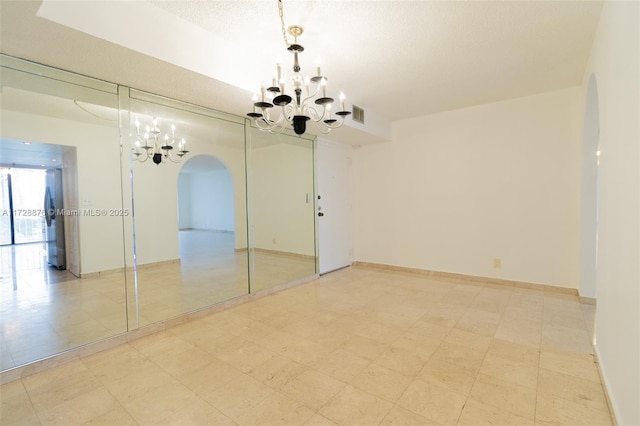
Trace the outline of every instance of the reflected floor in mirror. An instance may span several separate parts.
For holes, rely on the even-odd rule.
[[[140,315],[140,326],[170,318],[243,295],[248,293],[248,273],[249,263],[246,250],[235,250],[235,233],[229,232],[194,230],[182,230],[180,234],[180,262],[149,266],[143,266],[138,269],[138,284]],[[253,293],[315,274],[315,261],[313,257],[268,251],[254,250],[252,265],[254,272],[251,289]]]
[[[2,269],[0,281],[1,353],[0,357],[2,370],[31,362],[97,340],[103,339],[126,331],[125,292],[124,273],[116,273],[90,278],[79,279],[67,271],[59,271],[47,264],[46,246],[43,242],[11,246],[0,247],[2,259]]]
[[[180,261],[167,263],[138,266],[139,325],[143,326],[183,314],[243,295],[248,294],[248,264],[246,251],[236,252],[234,248],[234,234],[229,232],[186,230],[179,233]]]
[[[88,343],[125,332],[127,328],[125,277],[123,273],[111,273],[96,277],[78,279],[67,271],[59,271],[47,265],[45,244],[40,243],[2,247],[2,274],[0,291],[1,345],[1,369],[6,370]],[[180,232],[180,262],[141,266],[138,270],[139,327],[171,318],[247,294],[248,263],[246,250],[235,251],[234,233],[190,230]],[[314,258],[256,250],[254,260],[255,276],[252,293],[315,274]],[[136,315],[130,315],[131,327],[135,328]],[[135,294],[130,288],[131,297]]]
[[[67,271],[60,271],[48,265],[46,247],[44,242],[0,247],[2,266],[0,281],[1,355],[1,370],[37,360],[90,342],[126,332],[125,295],[124,274],[109,274],[99,277],[79,279]]]
[[[2,425],[50,424],[259,425],[391,425],[395,424],[456,425],[612,424],[590,343],[595,306],[582,304],[576,296],[537,290],[433,278],[414,274],[353,266],[315,280],[100,352],[2,386]]]

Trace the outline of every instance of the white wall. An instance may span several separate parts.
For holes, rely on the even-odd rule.
[[[120,165],[120,150],[118,128],[114,125],[110,127],[89,124],[32,114],[3,110],[1,116],[2,138],[76,147],[78,180],[77,185],[80,209],[122,209]],[[107,270],[122,268],[124,264],[123,222],[121,217],[111,216],[79,216],[78,221],[80,260],[80,273],[85,274]]]
[[[191,174],[185,173],[179,173],[178,178],[178,226],[180,230],[192,229],[191,216]]]
[[[598,261],[596,277],[597,294],[596,324],[597,351],[605,382],[619,425],[640,425],[640,216],[640,131],[639,127],[640,107],[640,4],[636,2],[605,2],[591,54],[591,60],[585,75],[585,92],[588,78],[593,73],[597,81],[600,113],[600,168],[598,248]]]
[[[156,165],[150,161],[143,163],[133,162],[133,203],[135,234],[136,260],[138,265],[168,261],[179,259],[178,211],[177,192],[179,164],[169,163]]]
[[[392,142],[364,147],[354,151],[355,193],[355,260],[576,288],[579,280],[580,140],[582,111],[580,87],[394,122]],[[502,268],[494,269],[493,258],[501,258]]]
[[[230,173],[225,169],[206,172],[201,172],[191,173],[190,183],[191,183],[190,200],[191,220],[192,228],[197,229],[235,232],[234,213],[234,201],[233,182]]]
[[[281,143],[251,150],[251,167],[252,185],[251,197],[253,205],[253,247],[260,249],[265,249],[314,256],[315,250],[313,166],[313,157],[311,141],[299,139],[299,144]]]

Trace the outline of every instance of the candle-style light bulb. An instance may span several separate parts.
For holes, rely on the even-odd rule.
[[[285,93],[285,80],[284,78],[280,78],[279,82],[280,88],[280,93],[283,94]]]
[[[306,95],[309,96],[309,92],[310,82],[311,81],[309,76],[305,76],[304,80],[304,84],[306,89]]]
[[[281,64],[279,62],[275,65],[277,65],[277,80],[280,81],[282,77],[281,68]]]
[[[339,98],[341,105],[341,111],[345,111],[345,107],[344,102],[346,97],[345,96],[343,92],[341,90]]]
[[[321,76],[321,66],[322,62],[319,56],[316,60],[317,72],[317,76]]]
[[[258,100],[258,96],[257,93],[254,93],[252,97],[252,101],[254,105],[253,106],[253,112],[256,113],[256,109],[255,102],[259,101]]]
[[[323,93],[323,97],[326,97],[326,92],[327,80],[323,77],[321,80],[321,85]]]
[[[135,121],[136,130],[136,134],[139,135],[140,122],[138,118],[136,118]]]

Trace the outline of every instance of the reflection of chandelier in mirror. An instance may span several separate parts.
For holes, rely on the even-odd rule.
[[[253,99],[254,103],[253,111],[247,114],[259,129],[275,133],[279,133],[291,123],[295,132],[300,135],[305,133],[307,120],[320,124],[321,133],[327,133],[332,129],[340,127],[344,122],[344,118],[352,112],[345,111],[344,102],[344,94],[340,93],[340,110],[334,113],[339,119],[332,118],[331,108],[334,99],[326,96],[327,78],[322,76],[320,66],[317,67],[317,75],[312,77],[299,75],[300,69],[298,54],[304,51],[303,46],[297,44],[297,37],[303,33],[303,28],[299,26],[290,26],[287,32],[294,38],[293,43],[289,43],[286,35],[283,15],[282,0],[278,0],[279,12],[283,37],[288,50],[293,53],[294,59],[292,83],[294,96],[285,95],[285,80],[282,74],[280,64],[277,64],[277,73],[273,74],[271,87],[261,87],[261,99],[258,101],[258,95],[254,95]],[[274,105],[281,107],[278,118],[271,118],[270,112]],[[269,97],[274,96],[271,104]],[[316,97],[321,93],[321,97]]]
[[[172,124],[170,130],[162,136],[163,132],[158,128],[158,119],[154,116],[150,125],[146,125],[142,134],[140,128],[140,120],[136,118],[134,124],[136,129],[135,142],[132,151],[134,161],[145,162],[150,159],[156,164],[160,164],[169,160],[175,163],[179,163],[188,152],[186,149],[186,142],[183,137],[177,145],[177,153],[174,154],[175,136],[176,125]]]

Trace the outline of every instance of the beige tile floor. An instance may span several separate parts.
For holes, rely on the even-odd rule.
[[[577,297],[534,290],[476,284],[459,280],[440,280],[399,272],[352,267],[304,284],[63,365],[1,386],[2,425],[34,424],[87,425],[463,425],[611,425],[611,419],[589,343],[595,307],[580,304]]]
[[[160,321],[168,319],[246,294],[248,290],[248,261],[246,252],[234,252],[234,234],[199,231],[187,231],[180,234],[181,263],[165,264],[140,268],[138,272],[138,310],[136,310],[133,274],[112,273],[97,277],[78,279],[66,271],[59,271],[47,266],[43,243],[0,247],[0,372],[92,342]],[[316,273],[314,260],[256,251],[252,259],[254,270],[252,293]],[[127,296],[129,301],[129,316],[127,316]]]

